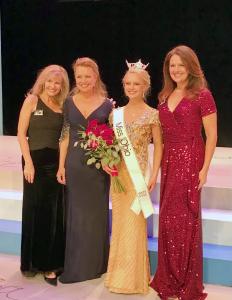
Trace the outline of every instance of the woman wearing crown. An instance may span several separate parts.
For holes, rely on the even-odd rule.
[[[108,268],[105,282],[105,286],[112,292],[130,294],[138,293],[145,294],[149,291],[149,287],[150,273],[147,246],[147,229],[146,218],[153,213],[153,206],[151,202],[149,193],[155,186],[162,155],[162,141],[157,110],[150,107],[145,103],[145,98],[150,87],[150,77],[143,64],[139,61],[133,64],[127,63],[129,68],[122,80],[125,94],[129,100],[128,104],[118,109],[115,109],[111,115],[110,120],[113,125],[115,134],[120,145],[123,159],[118,169],[119,177],[125,188],[125,193],[117,193],[111,188],[112,208],[112,235]],[[153,165],[149,174],[148,161],[148,146],[152,139],[154,143]],[[104,169],[110,174],[112,171],[108,166]]]

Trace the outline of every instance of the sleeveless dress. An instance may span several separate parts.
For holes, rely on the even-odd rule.
[[[130,208],[135,196],[135,190],[124,160],[123,159],[118,168],[119,174],[119,179],[125,188],[126,193],[117,193],[111,187],[112,209],[112,235],[111,239],[109,260],[107,273],[105,281],[105,286],[112,292],[130,294],[139,293],[144,294],[148,293],[149,288],[150,272],[147,245],[147,223],[142,213],[136,215]],[[159,126],[158,111],[150,107],[135,121],[126,125],[127,134],[131,142],[140,166],[141,170],[144,176],[148,165],[148,146],[152,138],[152,127],[154,124]]]
[[[85,150],[81,148],[79,144],[74,148],[74,143],[79,140],[78,130],[82,130],[81,126],[86,127],[90,120],[96,119],[101,123],[107,123],[109,115],[112,109],[112,103],[107,99],[94,111],[86,118],[81,113],[73,102],[73,98],[69,97],[65,103],[64,109],[65,117],[64,132],[69,132],[69,142],[65,164],[66,184],[65,190],[66,212],[66,243],[64,272],[58,279],[63,283],[79,282],[100,277],[106,271],[108,258],[109,244],[109,188],[110,180],[108,175],[101,169],[99,170],[92,166],[87,165],[87,157],[85,154]]]
[[[58,169],[59,155],[58,146],[63,120],[63,114],[54,112],[43,103],[41,99],[38,99],[36,111],[31,114],[28,131],[28,139],[30,151],[35,170],[35,178],[32,184],[27,182],[24,177],[23,187],[22,233],[21,252],[21,271],[25,271],[34,272],[59,270],[63,268],[64,254],[64,229],[63,206],[63,187],[57,182],[56,175]]]
[[[163,132],[164,148],[161,170],[161,185],[160,204],[159,227],[158,250],[158,265],[156,273],[151,285],[158,293],[162,300],[167,300],[168,297],[175,296],[182,300],[202,300],[206,298],[207,294],[203,293],[202,272],[202,227],[201,216],[200,193],[198,186],[199,171],[201,170],[204,160],[204,143],[201,135],[202,125],[202,117],[216,112],[214,100],[210,92],[206,89],[202,90],[197,98],[192,100],[185,98],[184,97],[172,113],[169,109],[167,102],[159,104],[159,112],[160,120]]]

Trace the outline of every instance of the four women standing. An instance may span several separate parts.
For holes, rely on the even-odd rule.
[[[119,142],[124,141],[121,146],[123,159],[119,167],[119,177],[125,187],[126,193],[117,193],[111,190],[113,222],[111,247],[105,284],[112,292],[129,294],[134,293],[147,293],[150,277],[147,243],[146,218],[153,210],[149,197],[149,193],[155,185],[162,156],[161,185],[159,228],[158,268],[151,285],[163,300],[173,297],[184,300],[204,300],[208,294],[203,293],[202,274],[202,245],[201,222],[200,191],[206,179],[209,166],[216,144],[216,108],[197,57],[193,50],[185,46],[178,46],[168,53],[164,62],[164,84],[159,96],[159,113],[144,102],[145,97],[150,87],[150,77],[141,61],[128,65],[129,69],[123,79],[124,91],[129,100],[128,104],[122,108],[114,110],[110,118]],[[108,206],[109,176],[102,171],[87,165],[84,150],[78,145],[74,147],[79,138],[78,133],[80,126],[86,127],[89,121],[96,119],[101,123],[106,123],[113,106],[108,99],[105,87],[101,80],[96,62],[89,58],[76,59],[73,66],[76,82],[76,87],[66,101],[64,107],[65,118],[60,146],[60,157],[57,178],[60,183],[66,184],[65,191],[67,226],[64,272],[60,278],[60,282],[67,283],[96,278],[105,272],[107,267],[109,238],[108,225]],[[56,278],[55,272],[62,267],[63,243],[62,190],[54,178],[57,166],[58,140],[61,127],[61,104],[68,92],[68,81],[66,72],[60,66],[50,66],[41,73],[32,91],[25,101],[19,119],[19,139],[24,159],[24,196],[21,271],[32,275],[39,271],[49,271],[48,277]],[[148,153],[148,146],[152,139],[154,143],[153,166],[149,174]],[[206,134],[206,148],[201,135],[202,123]],[[38,215],[44,215],[46,210],[46,218],[42,222]],[[160,124],[162,128],[164,145],[164,153],[162,142]],[[27,128],[29,135],[29,146],[26,137]],[[106,172],[111,173],[111,169],[105,167]],[[26,234],[25,228],[32,228]],[[43,241],[38,251],[37,245]],[[128,146],[125,151],[125,140]],[[26,201],[32,197],[33,201]]]

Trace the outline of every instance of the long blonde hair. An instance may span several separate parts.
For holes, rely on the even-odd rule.
[[[169,68],[170,60],[173,55],[178,55],[181,59],[184,65],[189,73],[188,78],[188,82],[186,88],[186,92],[188,97],[192,98],[199,94],[200,90],[201,90],[207,87],[207,82],[205,78],[204,73],[201,67],[200,63],[196,54],[192,49],[187,46],[183,45],[179,45],[168,52],[165,58],[163,66],[163,86],[158,96],[160,102],[164,101],[172,92],[176,87],[176,83],[172,79],[170,75]]]
[[[107,92],[106,87],[102,80],[101,79],[98,65],[97,65],[96,61],[88,57],[83,57],[75,60],[72,66],[74,71],[74,76],[76,73],[76,68],[80,66],[86,67],[90,67],[92,69],[96,76],[96,83],[94,88],[94,92],[99,95],[105,98],[106,98],[108,93]],[[70,95],[74,95],[78,93],[79,91],[77,87],[76,85],[72,90]]]
[[[39,71],[37,78],[33,86],[29,92],[29,94],[33,94],[34,95],[39,96],[43,93],[44,89],[44,85],[49,76],[53,74],[58,74],[60,75],[62,79],[62,83],[60,93],[56,96],[54,98],[57,103],[61,108],[69,92],[69,80],[68,75],[65,69],[62,67],[58,65],[50,65],[46,67]]]

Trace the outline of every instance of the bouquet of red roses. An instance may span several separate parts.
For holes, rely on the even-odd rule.
[[[118,192],[125,192],[125,190],[117,176],[118,176],[118,171],[116,166],[120,163],[121,159],[120,153],[120,149],[114,134],[113,129],[106,124],[101,124],[96,119],[89,121],[87,128],[81,126],[82,130],[79,130],[78,133],[80,136],[80,140],[73,145],[76,146],[80,142],[80,147],[86,150],[86,155],[89,157],[87,161],[87,165],[91,165],[94,164],[97,169],[100,169],[101,167],[108,166],[113,170],[111,173],[112,178],[112,182],[114,190]]]

